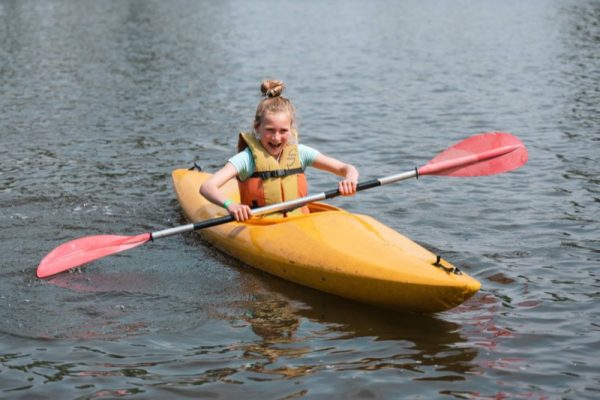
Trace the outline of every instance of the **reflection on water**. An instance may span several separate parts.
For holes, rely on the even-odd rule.
[[[46,380],[57,381],[75,376],[88,379],[102,377],[130,377],[178,385],[195,385],[208,382],[265,381],[292,379],[328,371],[374,371],[388,369],[406,370],[417,374],[427,372],[427,380],[460,380],[462,375],[476,371],[477,348],[470,346],[461,334],[461,326],[438,317],[413,314],[395,314],[308,289],[252,271],[246,271],[257,278],[244,280],[246,286],[241,289],[252,297],[224,306],[203,308],[211,318],[253,334],[246,341],[223,344],[183,347],[176,350],[177,358],[164,354],[150,362],[131,362],[119,341],[150,333],[158,326],[165,313],[175,310],[168,295],[153,294],[153,276],[126,272],[88,274],[77,272],[57,276],[46,282],[64,289],[62,312],[80,315],[78,319],[71,319],[60,328],[55,324],[55,331],[49,337],[85,340],[77,347],[79,352],[99,354],[101,359],[122,360],[115,363],[66,364],[44,359],[27,362],[23,355],[7,355],[4,359],[6,365],[17,365],[23,372],[44,370]],[[226,367],[209,369],[204,372],[174,379],[160,370],[164,364],[180,363],[189,358],[202,360],[207,357],[217,364],[226,363]],[[116,340],[118,349],[111,353],[83,344],[95,340]],[[179,309],[191,318],[196,318],[198,304],[179,304]],[[186,321],[179,329],[195,329],[197,322]],[[85,293],[89,301],[81,302],[75,293]],[[381,351],[388,348],[388,343],[396,343],[393,352]],[[151,320],[147,320],[149,310],[155,307],[155,313]]]
[[[263,276],[260,287],[254,287],[248,292],[255,293],[250,301],[235,303],[235,309],[240,308],[244,314],[228,316],[234,321],[241,319],[249,325],[253,332],[261,338],[260,342],[243,345],[244,355],[251,360],[258,356],[262,361],[252,363],[251,371],[288,378],[315,372],[324,367],[320,361],[313,364],[298,360],[302,367],[282,366],[279,358],[295,364],[294,359],[314,358],[314,353],[348,353],[335,363],[328,363],[325,367],[330,370],[363,370],[368,371],[389,368],[404,369],[415,372],[423,372],[424,368],[432,367],[438,374],[427,376],[431,380],[463,379],[460,375],[474,371],[476,367],[473,361],[477,355],[477,349],[468,345],[460,333],[461,326],[430,315],[394,313],[389,312],[309,289],[274,278]],[[345,341],[353,339],[369,343],[376,347],[378,342],[392,341],[399,344],[393,354],[386,354],[379,357],[365,356],[360,348],[346,348]],[[318,338],[318,343],[324,340],[323,349],[305,345]]]

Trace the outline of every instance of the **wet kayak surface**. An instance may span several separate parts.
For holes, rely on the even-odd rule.
[[[597,350],[599,327],[597,267],[600,263],[598,234],[600,61],[598,50],[600,5],[595,1],[372,2],[336,1],[328,2],[158,2],[114,1],[0,2],[0,224],[0,397],[107,398],[192,397],[231,398],[394,398],[401,391],[403,398],[595,398],[599,390]],[[109,234],[133,235],[186,223],[172,188],[170,171],[197,163],[210,172],[220,167],[235,151],[238,131],[249,129],[259,97],[259,82],[268,77],[282,78],[297,109],[300,141],[357,166],[364,180],[400,173],[422,164],[461,139],[485,131],[511,131],[529,147],[529,163],[512,173],[480,178],[424,177],[329,201],[351,212],[370,215],[441,256],[483,283],[480,291],[457,309],[433,315],[391,313],[292,284],[250,268],[222,254],[194,233],[161,239],[44,281],[34,277],[37,264],[48,252],[65,241],[86,235]],[[335,177],[309,169],[311,193],[335,188]]]

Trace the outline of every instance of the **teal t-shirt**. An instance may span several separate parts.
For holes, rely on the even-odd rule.
[[[228,160],[236,169],[240,180],[243,181],[252,175],[255,171],[255,164],[250,148],[245,149]],[[311,166],[314,161],[320,153],[318,150],[302,144],[298,144],[298,151],[301,163],[304,168]]]

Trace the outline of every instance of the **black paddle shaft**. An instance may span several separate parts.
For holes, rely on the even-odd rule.
[[[365,190],[376,187],[383,185],[379,179],[373,179],[373,180],[362,182],[357,184],[357,192],[360,191]],[[324,192],[325,196],[325,199],[328,199],[336,197],[340,195],[339,189],[334,189]]]

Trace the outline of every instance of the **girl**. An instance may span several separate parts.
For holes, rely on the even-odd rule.
[[[239,153],[233,157],[218,171],[202,184],[199,192],[211,202],[224,207],[239,223],[252,217],[251,207],[258,207],[307,196],[306,180],[303,172],[306,166],[310,166],[336,174],[344,178],[337,184],[341,195],[353,195],[356,191],[359,174],[354,166],[324,155],[311,147],[297,144],[297,133],[295,129],[295,108],[287,98],[281,96],[284,88],[283,82],[275,80],[264,80],[260,86],[264,98],[257,107],[252,133],[240,133],[238,148]],[[238,180],[241,202],[236,203],[229,199],[220,191],[220,187],[235,176]],[[309,212],[307,206],[283,213],[286,215]]]

